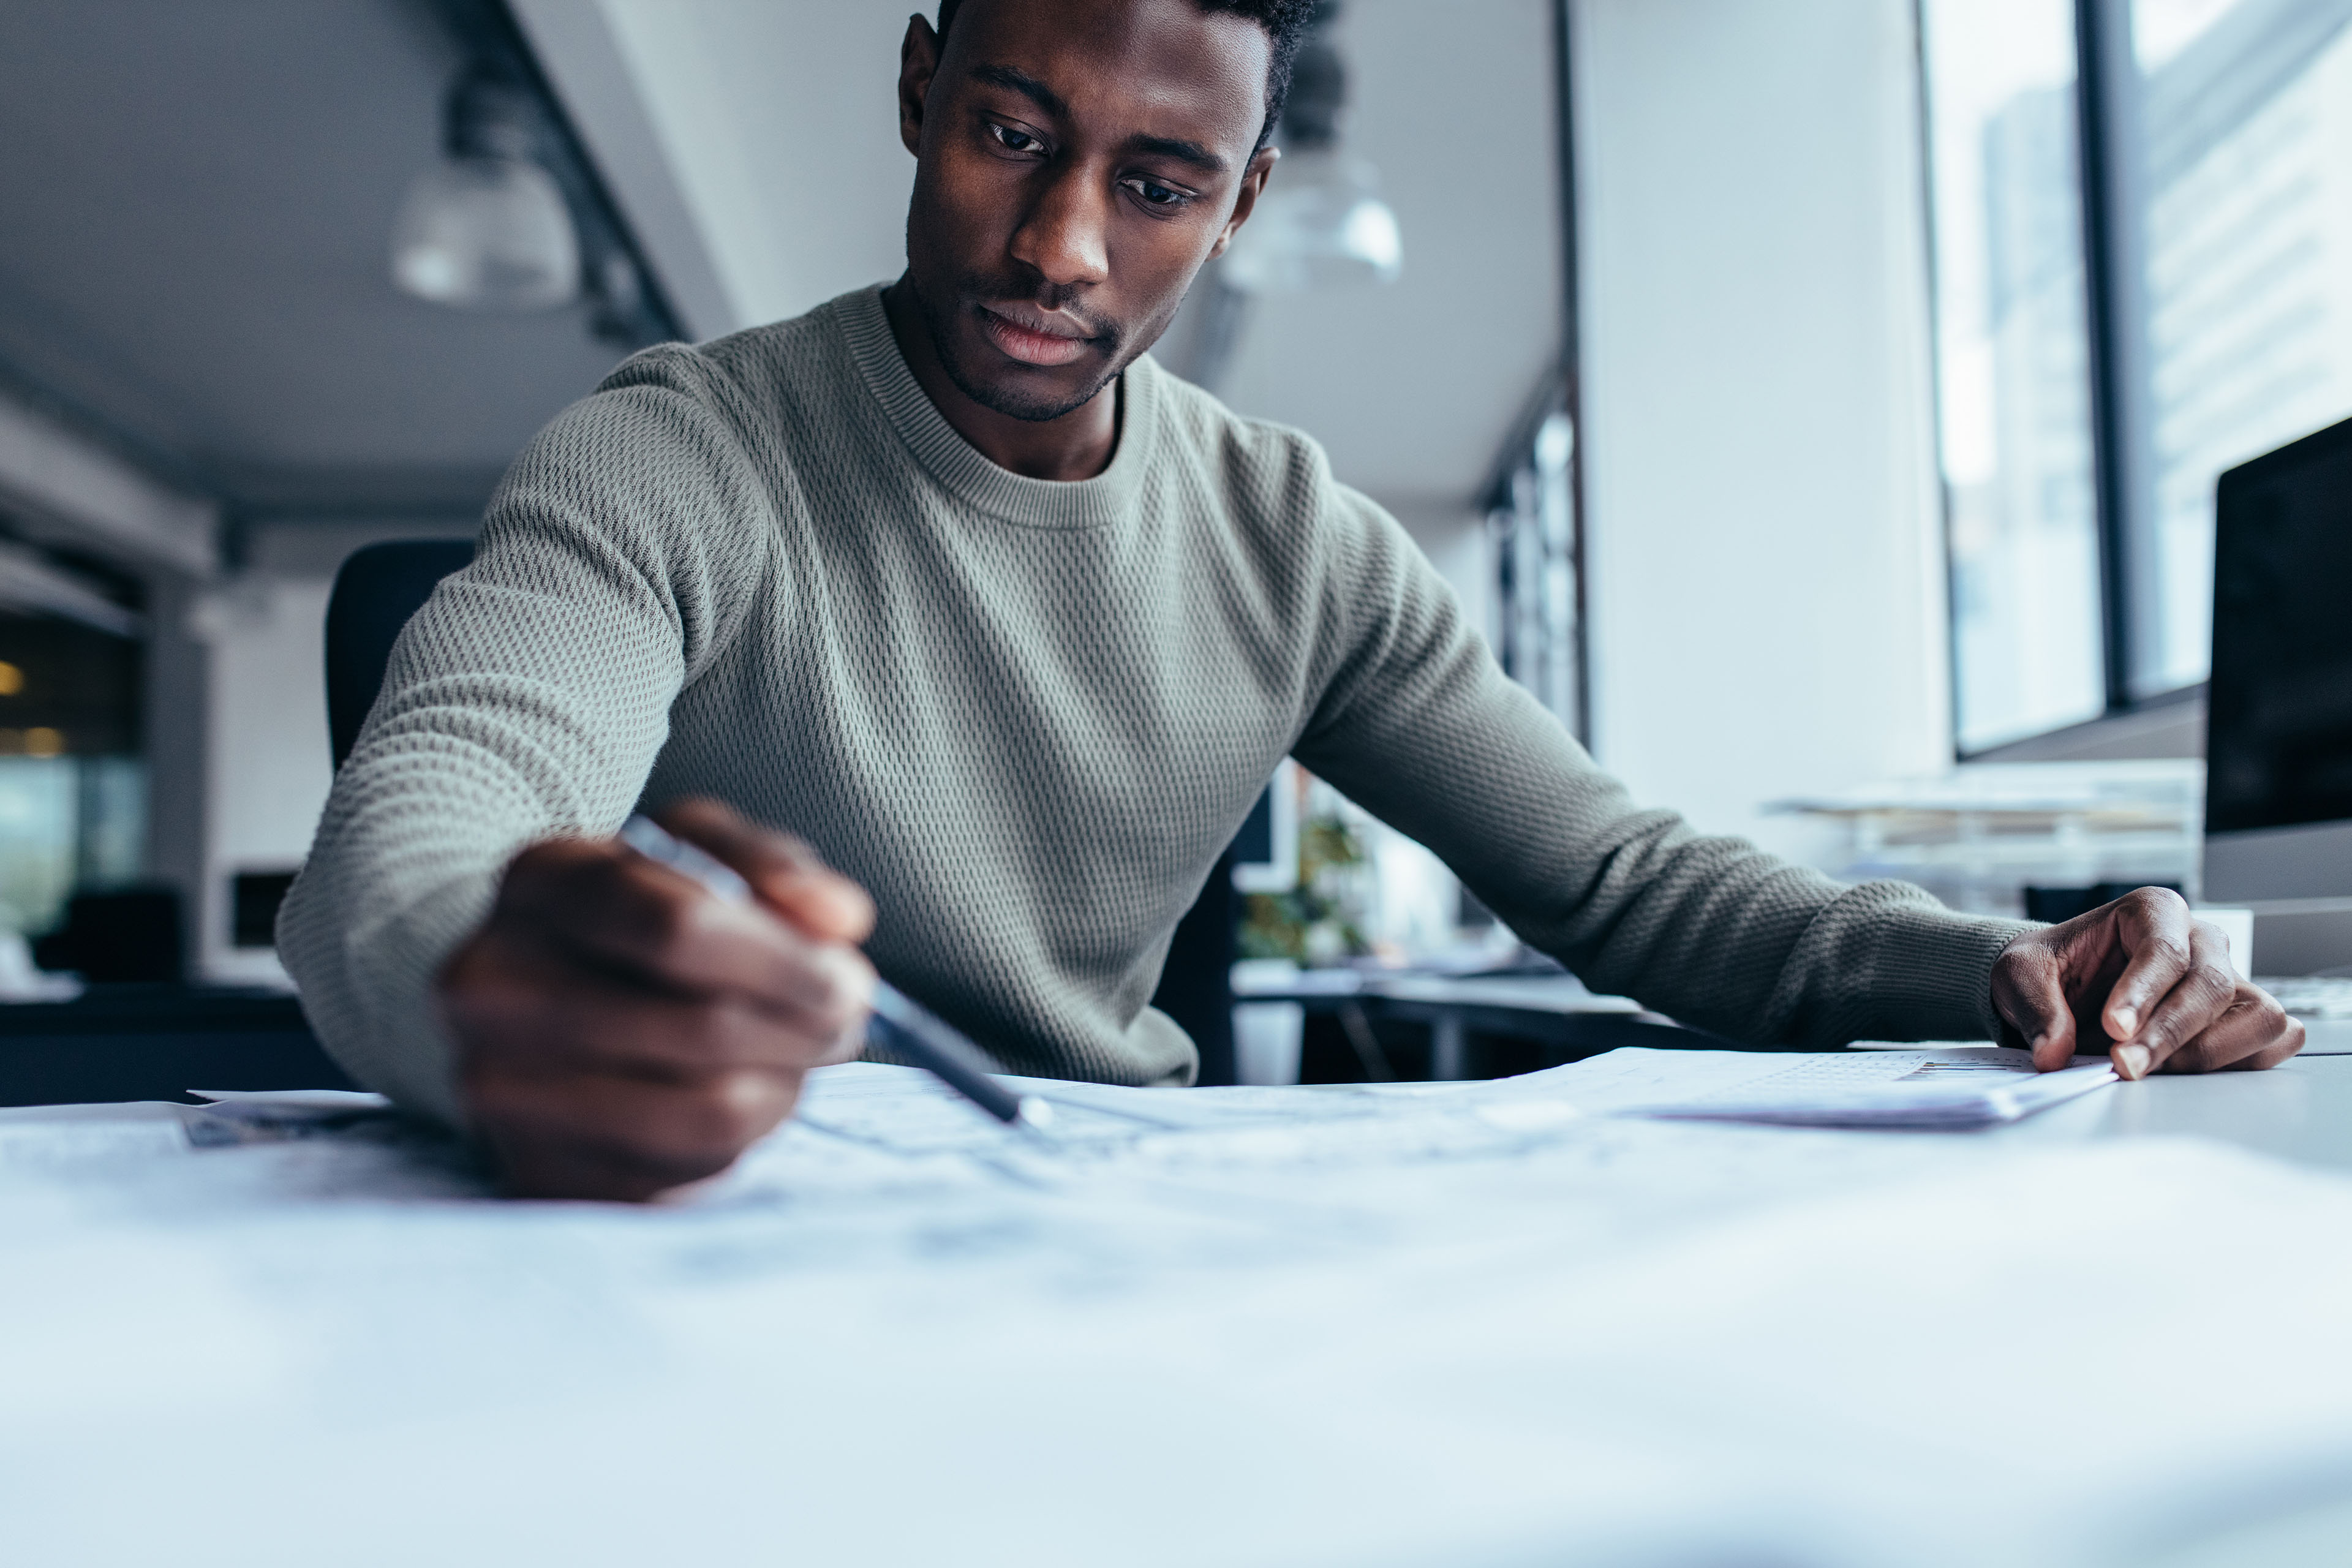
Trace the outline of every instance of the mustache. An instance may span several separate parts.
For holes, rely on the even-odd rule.
[[[1018,305],[1059,317],[1077,327],[1087,340],[1115,349],[1126,336],[1121,324],[1085,308],[1078,300],[1079,290],[1053,285],[1037,278],[1013,279],[969,274],[961,281],[959,292],[967,305],[976,307]]]

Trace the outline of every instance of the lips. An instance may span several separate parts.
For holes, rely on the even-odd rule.
[[[1033,316],[1026,323],[997,310],[982,306],[977,310],[982,332],[1007,356],[1021,363],[1040,367],[1052,367],[1069,364],[1087,355],[1091,339],[1059,321]]]

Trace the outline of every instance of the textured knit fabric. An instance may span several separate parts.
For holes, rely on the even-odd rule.
[[[1987,1036],[1990,964],[2019,926],[1958,916],[1900,883],[1848,887],[1632,803],[1547,711],[1502,673],[1443,581],[1391,517],[1333,479],[1320,448],[1298,432],[1243,418],[1141,358],[1122,375],[1117,453],[1098,478],[1062,484],[1012,475],[961,438],[912,378],[871,288],[794,320],[705,344],[646,350],[553,422],[516,461],[488,509],[475,564],[443,584],[405,632],[279,923],[279,947],[326,1047],[359,1079],[420,1110],[457,1119],[449,1050],[431,1010],[435,970],[487,911],[503,866],[522,845],[553,835],[609,835],[638,802],[707,794],[804,838],[875,895],[880,919],[868,950],[879,971],[1024,1072],[1129,1084],[1184,1084],[1197,1068],[1192,1042],[1149,1003],[1175,924],[1286,753],[1438,853],[1511,928],[1590,982],[1692,1023],[1762,1043]]]

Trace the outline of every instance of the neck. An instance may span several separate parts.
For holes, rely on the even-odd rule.
[[[905,277],[882,290],[881,300],[894,339],[917,382],[952,428],[982,455],[1003,468],[1023,477],[1060,481],[1082,480],[1100,475],[1109,465],[1118,443],[1118,382],[1116,378],[1086,404],[1052,420],[1023,420],[997,412],[966,395],[947,373]]]

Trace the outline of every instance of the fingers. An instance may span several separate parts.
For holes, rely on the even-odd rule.
[[[2067,922],[2016,937],[1997,958],[1992,973],[1993,1002],[2008,1029],[2033,1048],[2035,1067],[2045,1071],[2066,1066],[2070,1052],[2108,1044],[2117,1075],[2131,1080],[2156,1070],[2192,1071],[2276,1066],[2302,1047],[2304,1029],[2263,993],[2238,978],[2220,929],[2193,921],[2179,896],[2165,889],[2144,889]]]
[[[2189,971],[2194,961],[2191,943],[2192,923],[2186,904],[2178,894],[2161,889],[2141,889],[2085,919],[2108,919],[2127,960],[2102,1010],[2102,1024],[2110,1040],[2134,1041],[2155,1007]]]
[[[2306,1033],[2301,1021],[2287,1016],[2273,998],[2258,988],[2241,982],[2227,1007],[2213,1023],[2171,1053],[2160,1070],[2183,1073],[2268,1068],[2284,1062],[2303,1047]]]
[[[813,848],[798,839],[759,826],[716,800],[691,798],[671,804],[656,815],[664,826],[725,861],[746,879],[761,899],[819,940],[854,944],[862,942],[871,934],[876,912],[870,898],[854,882],[827,868]]]
[[[504,879],[493,921],[566,950],[588,967],[608,966],[648,983],[688,994],[729,994],[830,1035],[863,1010],[871,993],[872,973],[861,953],[842,943],[815,939],[757,907],[727,903],[687,877],[609,842],[556,840],[531,847],[516,858]]]
[[[728,995],[704,996],[656,989],[583,966],[562,952],[509,931],[493,930],[467,947],[454,962],[444,989],[444,1005],[456,1036],[519,1071],[553,1071],[560,1068],[677,1082],[695,1081],[714,1072],[741,1068],[803,1070],[837,1059],[844,1040],[855,1045],[862,1037],[853,1016],[803,1010],[789,1014],[752,1005]]]
[[[2174,974],[2170,988],[2139,1008],[2138,1033],[2115,1036],[2115,1068],[2119,1076],[2135,1080],[2164,1067],[2175,1054],[2218,1023],[2237,998],[2237,973],[2230,964],[2230,943],[2218,927],[2194,921],[2188,930],[2188,953],[2182,963],[2167,954],[2160,970]],[[2116,994],[2130,984],[2140,955],[2137,950],[2121,980],[2116,980]],[[2107,1016],[2114,1019],[2117,1002],[2107,998]]]
[[[1994,970],[1995,1007],[2031,1050],[2036,1069],[2048,1072],[2067,1066],[2075,1050],[2078,1030],[2066,992],[2061,953],[2043,942],[2020,938],[2004,951]]]
[[[799,1073],[744,1069],[718,1074],[692,1085],[662,1084],[594,1074],[550,1077],[498,1070],[471,1073],[467,1085],[478,1130],[498,1161],[509,1189],[519,1195],[641,1202],[724,1170],[746,1146],[774,1129],[791,1110],[802,1084]]]
[[[451,954],[436,981],[443,1015],[454,1040],[467,1119],[519,1194],[637,1200],[715,1174],[789,1114],[807,1069],[857,1055],[874,973],[852,942],[871,929],[871,902],[803,847],[704,802],[668,814],[675,828],[735,866],[752,882],[760,901],[734,902],[614,841],[553,840],[527,848],[509,865],[490,919]]]

